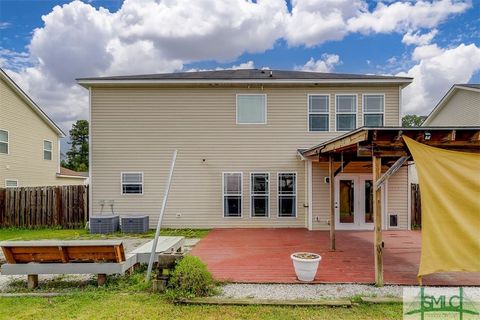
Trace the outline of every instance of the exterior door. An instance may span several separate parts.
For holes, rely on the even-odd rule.
[[[343,230],[368,230],[373,229],[373,182],[370,175],[353,175],[341,174],[335,178],[335,202],[336,224],[336,229]]]

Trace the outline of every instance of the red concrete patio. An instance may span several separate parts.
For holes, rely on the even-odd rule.
[[[290,257],[291,253],[299,251],[315,252],[323,256],[314,283],[374,283],[373,231],[336,231],[337,252],[329,252],[329,233],[325,231],[312,231],[290,228],[288,229],[214,229],[196,245],[192,252],[206,263],[216,279],[247,283],[300,283],[296,278]],[[420,231],[384,231],[383,236],[385,245],[384,254],[384,278],[386,284],[418,285],[416,276],[420,259],[421,235]],[[424,277],[424,285],[480,285],[480,273],[440,273]]]

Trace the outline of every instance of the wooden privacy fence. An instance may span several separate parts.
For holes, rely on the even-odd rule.
[[[72,185],[70,186],[19,187],[13,188],[0,189],[0,226],[5,227],[25,227],[48,226],[60,226],[64,228],[74,228],[83,227],[88,219],[88,186],[80,185]]]
[[[421,201],[419,184],[413,184],[412,182],[411,187],[411,225],[412,229],[416,229],[421,228]]]

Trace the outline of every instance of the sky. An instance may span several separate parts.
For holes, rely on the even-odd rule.
[[[403,114],[427,115],[449,88],[456,83],[480,83],[480,0],[378,1],[352,0],[105,0],[76,1],[45,0],[0,0],[0,65],[66,133],[77,119],[88,119],[88,91],[75,83],[75,78],[83,77],[240,68],[263,68],[325,72],[396,75],[414,77],[414,82],[403,91]]]

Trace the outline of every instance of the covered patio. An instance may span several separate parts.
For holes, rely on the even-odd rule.
[[[300,283],[296,278],[290,257],[291,253],[301,251],[318,252],[322,258],[314,283],[360,283],[371,284],[375,283],[375,276],[373,235],[371,231],[336,231],[336,251],[330,251],[330,235],[328,231],[310,231],[298,228],[287,229],[215,229],[193,249],[192,254],[201,258],[217,280],[245,283]],[[418,285],[417,276],[420,258],[421,236],[420,231],[383,231],[384,280],[386,284]],[[424,277],[423,285],[480,285],[480,273],[437,273]]]

